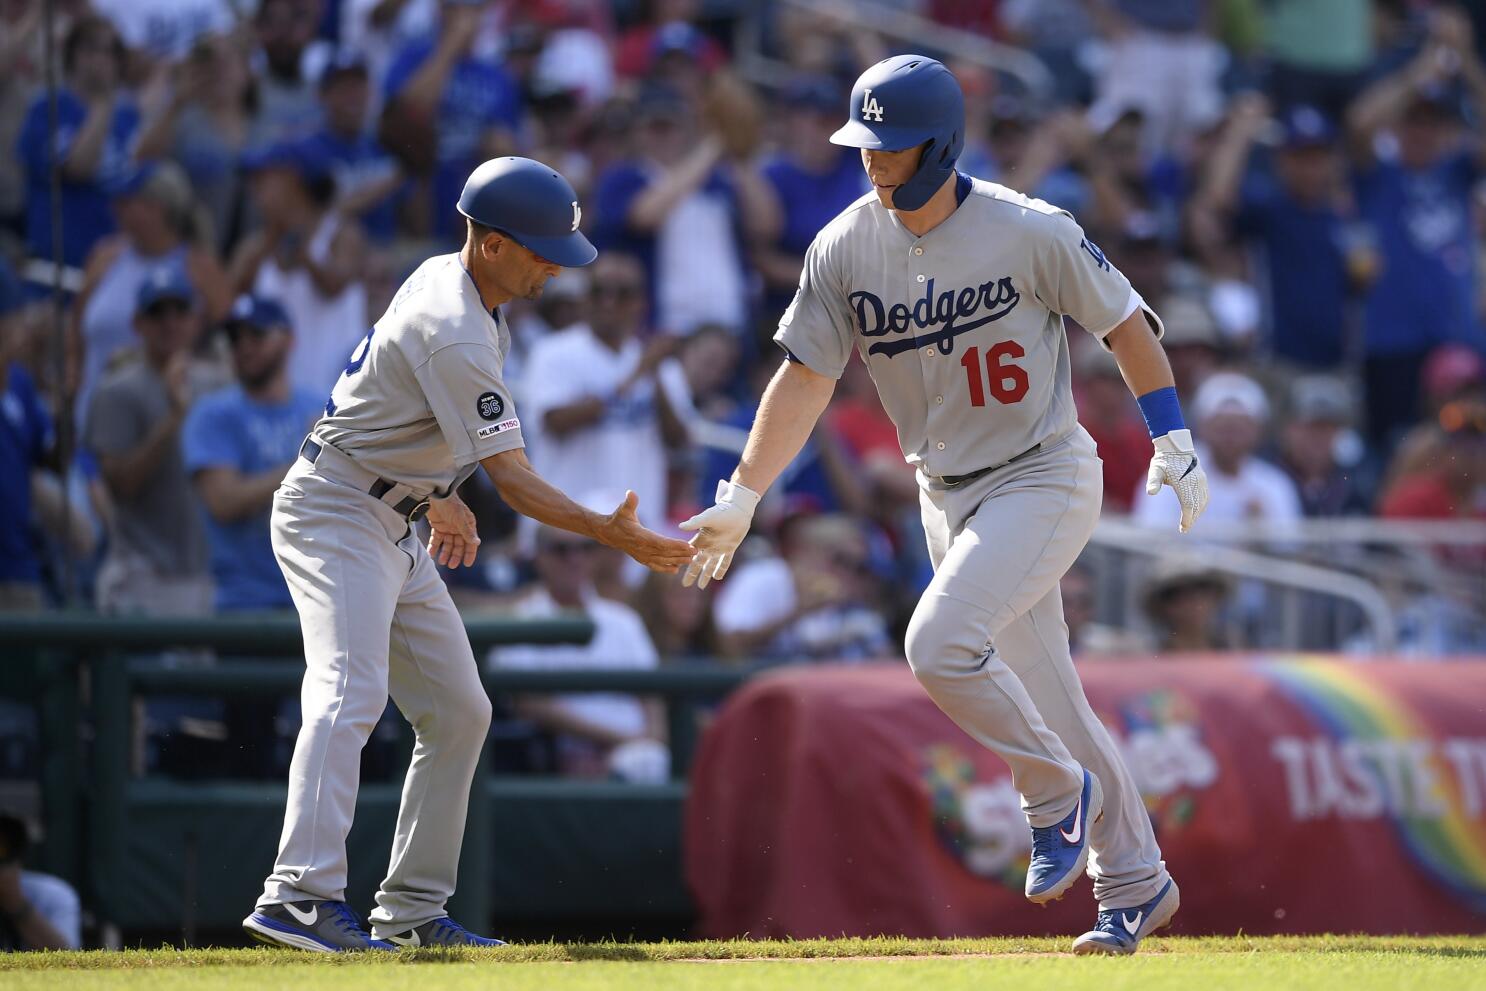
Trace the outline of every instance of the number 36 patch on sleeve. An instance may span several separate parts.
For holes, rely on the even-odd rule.
[[[492,421],[499,419],[504,411],[504,404],[500,396],[493,391],[481,394],[477,401],[477,413],[483,420]]]
[[[483,439],[505,431],[511,429],[519,428],[519,420],[516,418],[511,418],[498,423],[482,427],[476,432],[476,436]]]

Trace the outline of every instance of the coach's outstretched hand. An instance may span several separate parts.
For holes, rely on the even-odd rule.
[[[474,563],[480,542],[474,514],[457,495],[451,494],[448,498],[430,500],[427,515],[431,530],[427,551],[438,565],[450,567],[470,566]]]
[[[738,547],[748,532],[760,495],[743,485],[722,479],[718,486],[715,505],[681,524],[681,530],[697,532],[691,543],[694,553],[682,583],[688,586],[695,582],[699,588],[705,588],[711,580],[723,578]]]
[[[621,550],[651,570],[673,573],[691,558],[692,548],[688,543],[663,536],[648,529],[639,523],[636,514],[639,497],[632,491],[627,491],[623,503],[611,514],[605,518],[596,535],[601,542]]]

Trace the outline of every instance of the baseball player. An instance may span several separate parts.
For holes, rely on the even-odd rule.
[[[852,88],[849,122],[830,138],[834,143],[859,148],[873,188],[820,231],[807,253],[799,286],[775,336],[787,357],[767,388],[740,462],[731,479],[719,483],[715,505],[687,522],[696,552],[683,581],[722,579],[763,494],[808,438],[854,348],[865,361],[920,484],[922,516],[935,573],[906,630],[906,659],[931,697],[963,730],[1008,762],[1033,834],[1025,895],[1039,905],[1060,897],[1087,866],[1099,904],[1096,925],[1074,942],[1075,953],[1128,953],[1177,911],[1179,891],[1167,872],[1137,788],[1110,737],[1087,703],[1071,659],[1057,583],[1085,546],[1098,517],[1103,485],[1095,444],[1076,421],[1063,316],[1069,315],[1113,352],[1155,439],[1147,491],[1172,484],[1181,503],[1180,530],[1188,530],[1206,504],[1206,481],[1180,413],[1155,314],[1066,211],[955,170],[965,127],[962,91],[943,64],[920,55],[901,55],[869,67]]]
[[[689,544],[652,533],[637,523],[635,494],[608,516],[585,510],[537,476],[524,455],[520,421],[501,372],[511,339],[500,305],[518,296],[534,300],[561,267],[588,265],[597,253],[580,231],[578,199],[566,180],[538,161],[511,157],[484,162],[469,178],[457,206],[468,224],[462,250],[425,261],[400,289],[384,315],[356,347],[319,420],[273,499],[271,543],[301,618],[307,668],[302,690],[303,723],[291,765],[287,808],[277,861],[245,930],[264,942],[316,951],[392,948],[397,945],[492,944],[447,918],[445,903],[454,890],[470,786],[492,714],[462,622],[434,565],[472,565],[479,543],[472,514],[454,493],[460,483],[482,465],[511,508],[540,522],[596,539],[657,570],[674,572],[692,556]],[[377,895],[370,936],[344,900],[347,834],[353,818],[361,750],[390,695],[417,733],[386,876]],[[426,514],[432,531],[426,554],[411,526]]]

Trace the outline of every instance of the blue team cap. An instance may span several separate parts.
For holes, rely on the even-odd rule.
[[[249,328],[262,334],[280,328],[292,334],[293,324],[289,314],[277,300],[267,297],[245,294],[238,297],[222,324],[230,336],[237,328]]]
[[[1331,144],[1336,135],[1335,127],[1322,111],[1313,106],[1301,104],[1290,107],[1283,114],[1281,120],[1284,147],[1290,148]]]
[[[333,163],[327,151],[314,142],[306,140],[276,142],[244,153],[240,163],[243,170],[250,174],[273,168],[289,168],[307,180],[330,176],[333,171]]]
[[[175,265],[162,265],[150,271],[141,285],[136,296],[136,313],[146,311],[161,301],[172,300],[182,302],[188,305],[194,303],[196,296],[193,286],[182,269]]]
[[[369,68],[367,60],[358,52],[352,49],[338,49],[326,63],[320,74],[318,82],[322,88],[342,76],[353,75],[369,76]]]
[[[704,45],[704,37],[698,29],[685,21],[672,21],[656,29],[652,44],[652,56],[658,58],[673,53],[681,53],[694,58],[701,56]]]

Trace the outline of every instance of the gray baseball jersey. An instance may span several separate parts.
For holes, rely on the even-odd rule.
[[[1101,339],[1141,306],[1159,335],[1160,321],[1066,211],[999,185],[972,178],[962,203],[948,219],[919,238],[869,192],[822,229],[808,250],[797,294],[783,317],[775,339],[810,370],[838,379],[855,345],[863,357],[896,429],[905,458],[931,477],[962,475],[1005,462],[1034,446],[1065,435],[1076,425],[1064,313]]]
[[[909,462],[920,468],[922,519],[935,574],[908,623],[904,653],[918,680],[943,711],[969,735],[1006,760],[1031,826],[1050,827],[1075,808],[1086,767],[1102,784],[1104,817],[1092,816],[1090,869],[1101,908],[1144,905],[1169,879],[1136,785],[1108,734],[1086,702],[1071,659],[1058,582],[1083,549],[1098,519],[1102,490],[1100,466],[1092,439],[1077,425],[1063,315],[1069,315],[1100,340],[1140,308],[1159,336],[1160,321],[1066,212],[996,184],[960,177],[956,212],[920,238],[869,193],[822,229],[807,252],[799,289],[775,338],[794,358],[820,374],[839,378],[855,345],[863,357]]]
[[[434,257],[423,263],[400,288],[386,312],[356,348],[335,387],[314,433],[378,476],[407,485],[418,495],[444,495],[485,457],[525,446],[510,391],[503,380],[503,365],[510,348],[510,334],[502,314],[485,309],[473,281],[456,253]]]
[[[273,548],[301,619],[307,672],[301,694],[303,721],[291,766],[285,820],[274,869],[266,881],[259,906],[346,897],[346,840],[355,808],[361,750],[391,696],[416,731],[416,758],[409,769],[389,868],[370,919],[378,935],[395,934],[442,916],[454,888],[471,782],[489,724],[490,708],[462,622],[436,567],[403,515],[369,492],[377,477],[406,485],[421,495],[445,493],[484,457],[523,446],[520,426],[501,372],[511,339],[501,315],[485,309],[457,254],[428,260],[403,284],[387,311],[353,353],[314,432],[326,445],[313,462],[297,459],[275,495],[270,521]]]

